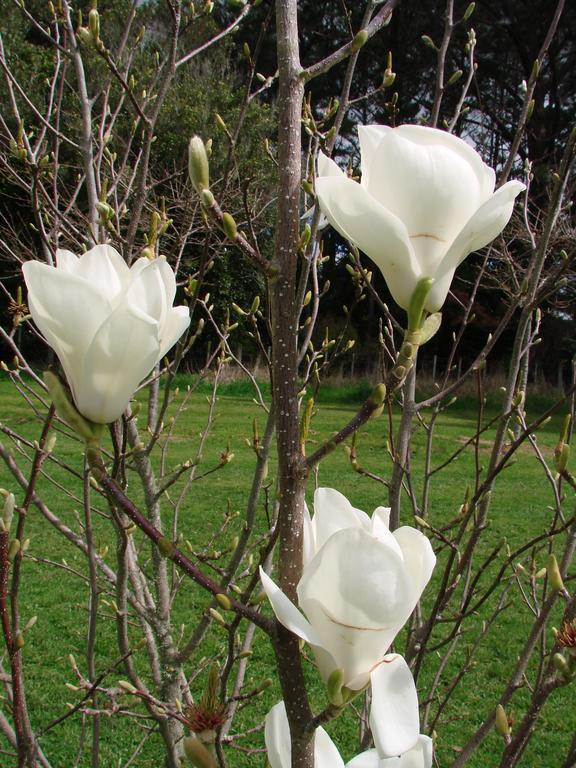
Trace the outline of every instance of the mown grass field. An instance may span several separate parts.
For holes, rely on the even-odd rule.
[[[41,728],[66,710],[66,702],[75,703],[80,695],[65,686],[75,682],[67,656],[72,653],[83,670],[86,643],[87,565],[82,555],[66,541],[32,507],[26,529],[31,541],[24,567],[21,595],[22,622],[37,614],[37,625],[27,634],[24,652],[28,701],[34,727]],[[224,550],[238,530],[247,499],[256,457],[244,440],[251,437],[255,418],[262,433],[266,414],[254,402],[249,384],[239,383],[223,387],[216,403],[216,416],[202,454],[199,475],[215,467],[228,444],[235,457],[228,465],[194,482],[181,510],[178,531],[197,551],[207,544],[229,510],[241,513],[229,525],[222,540],[208,546]],[[468,678],[452,698],[436,731],[438,765],[449,766],[454,755],[493,707],[528,633],[532,614],[513,589],[507,606],[476,655]],[[499,478],[493,498],[490,524],[481,541],[479,562],[504,536],[512,549],[545,530],[550,521],[551,492],[544,473],[530,448],[522,447],[513,464]],[[556,692],[545,708],[539,730],[520,763],[524,768],[561,766],[576,725],[576,687],[575,683]],[[323,461],[316,479],[318,484],[335,487],[368,512],[386,501],[386,487],[353,471],[342,448]],[[471,447],[434,478],[431,489],[430,520],[437,528],[457,515],[467,483],[473,481],[474,457]],[[180,412],[166,460],[168,468],[197,455],[200,436],[206,426],[210,390],[204,386],[194,393]],[[365,387],[327,388],[318,401],[308,451],[346,423],[367,392]],[[71,528],[80,531],[81,487],[68,472],[50,459],[37,491]],[[473,400],[454,403],[440,415],[435,437],[434,466],[441,463],[475,431],[476,412]],[[79,715],[43,735],[42,743],[55,768],[89,765],[89,731],[82,740]],[[271,651],[263,635],[258,635],[249,669],[247,689],[270,677],[275,682],[238,718],[237,730],[255,724],[279,698]],[[143,734],[144,721],[125,717],[102,718],[102,768],[123,767]],[[7,378],[0,379],[1,425],[32,441],[40,436],[41,423]],[[386,450],[387,420],[383,417],[362,427],[358,439],[358,460],[364,468],[387,479],[391,466]],[[210,601],[186,582],[174,603],[175,633],[189,631]],[[111,596],[103,590],[97,652],[98,670],[106,670],[117,659]],[[499,594],[499,589],[463,637],[460,647],[446,667],[441,692],[457,672],[484,619],[489,615]],[[352,716],[344,716],[328,728],[346,760],[354,755],[356,728]],[[493,732],[468,765],[472,768],[498,766],[503,741]],[[53,458],[81,471],[83,461],[81,444],[59,435]],[[203,664],[201,657],[220,657],[225,637],[216,625],[210,632],[200,654],[190,660],[190,675]],[[560,412],[537,433],[538,444],[547,458],[551,457],[564,411]],[[132,765],[149,768],[162,765],[160,737],[152,736]],[[424,432],[416,426],[413,445],[413,478],[418,496],[424,455]],[[108,520],[100,519],[95,527],[99,547],[109,546],[108,561],[114,565],[114,538]],[[264,766],[264,756],[228,750],[230,768]],[[32,452],[24,445],[18,446],[2,431],[0,439],[28,472],[24,455]],[[316,704],[322,706],[323,690],[312,664],[307,669]],[[421,701],[438,662],[437,657],[426,666],[419,681]],[[521,717],[528,693],[520,690],[510,711],[515,720]],[[16,492],[16,483],[0,462],[0,485]],[[550,402],[528,400],[528,419],[540,413]],[[180,486],[176,485],[163,500],[167,525],[171,517],[171,504]],[[185,378],[169,410],[172,415],[187,395]],[[493,433],[489,430],[482,438],[480,453],[487,462]],[[275,459],[272,455],[267,483],[271,497],[274,491]],[[137,668],[145,675],[146,661],[143,649],[135,654]],[[498,412],[497,396],[487,402],[486,419]],[[496,572],[505,556],[505,546],[485,578]],[[259,506],[259,530],[267,528],[264,505]],[[428,588],[424,602],[432,601],[437,579]],[[256,735],[242,744],[262,745],[262,735]],[[404,524],[414,522],[404,502]],[[201,693],[203,676],[193,683],[193,691]],[[0,755],[0,765],[12,765],[13,758]],[[112,672],[108,685],[125,675]],[[144,554],[148,543],[136,532]],[[128,488],[138,498],[135,479]],[[106,505],[100,499],[94,503],[103,511]],[[567,515],[572,513],[572,504],[565,504]],[[539,555],[538,568],[544,564],[544,555]],[[308,494],[311,502],[314,477]],[[512,575],[508,571],[501,587]]]

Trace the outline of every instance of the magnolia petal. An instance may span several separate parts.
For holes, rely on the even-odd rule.
[[[269,600],[278,621],[289,630],[312,645],[323,645],[316,631],[299,610],[266,573],[260,567],[260,577],[263,588]]]
[[[166,319],[168,307],[165,284],[162,273],[162,263],[167,266],[165,261],[157,259],[151,261],[146,259],[146,265],[140,266],[143,259],[139,259],[133,277],[126,294],[126,301],[135,313],[147,316],[162,327]]]
[[[376,264],[382,272],[395,301],[403,308],[408,308],[413,290],[421,275],[406,228],[400,219],[376,200],[359,184],[341,175],[340,177],[319,177],[316,181],[316,193],[322,210],[334,228],[344,237],[364,251]]]
[[[320,675],[325,682],[335,669],[342,669],[344,678],[343,683],[350,689],[357,691],[366,687],[370,681],[370,674],[373,668],[379,664],[402,625],[376,627],[347,624],[327,612],[322,601],[314,598],[301,598],[300,602],[315,630],[321,638],[321,643],[312,645]]]
[[[433,742],[431,738],[421,734],[415,746],[403,754],[398,758],[386,759],[380,762],[380,768],[432,768],[433,760]]]
[[[344,173],[334,161],[322,152],[319,152],[317,160],[318,172],[318,177],[335,176],[337,177],[346,175]]]
[[[412,673],[403,657],[392,654],[385,657],[382,663],[371,673],[372,695],[370,725],[376,748],[381,758],[390,758],[408,751],[416,744],[419,734],[419,713],[417,693]]]
[[[375,160],[379,146],[389,132],[394,130],[388,126],[372,124],[374,125],[359,125],[357,129],[359,138],[361,157],[362,185],[369,189],[371,188],[371,170],[375,165]]]
[[[371,521],[371,533],[377,540],[386,545],[395,552],[398,556],[402,558],[402,551],[394,535],[389,528],[389,524],[390,508],[378,507],[373,513]]]
[[[444,142],[444,132],[436,131],[426,133],[427,143],[418,142],[397,130],[390,130],[378,147],[370,171],[369,184],[363,183],[370,195],[402,221],[406,228],[419,261],[423,274],[432,275],[436,267],[463,225],[486,199],[482,189],[482,181],[471,164]]]
[[[157,323],[147,316],[133,311],[131,307],[121,302],[103,322],[86,351],[84,363],[77,373],[78,387],[75,391],[75,399],[79,410],[87,417],[96,423],[109,423],[119,418],[128,405],[132,395],[141,381],[153,368],[158,358],[159,343]],[[129,359],[130,365],[118,364]]]
[[[271,768],[290,768],[291,762],[291,746],[289,726],[286,714],[284,700],[273,706],[265,717],[264,735],[267,755]]]
[[[429,539],[421,532],[411,526],[404,526],[394,531],[393,535],[401,549],[405,566],[409,572],[414,591],[415,599],[417,601],[431,577],[436,563],[436,557]],[[409,612],[416,606],[413,605]]]
[[[91,340],[105,315],[109,313],[110,303],[98,286],[90,283],[71,272],[55,268],[37,261],[28,261],[22,267],[28,290],[28,305],[36,325],[56,351],[60,350],[67,358],[76,358]]]
[[[377,752],[375,749],[371,749],[355,757],[346,764],[345,768],[380,768],[381,762]]]
[[[377,750],[369,750],[354,758],[346,764],[346,768],[432,768],[433,758],[433,744],[432,739],[424,735],[420,735],[415,746],[411,749],[399,756],[381,759],[379,758]]]
[[[315,554],[316,549],[315,528],[312,523],[312,521],[308,507],[306,503],[304,503],[303,520],[303,566],[305,567]]]
[[[158,361],[162,359],[166,354],[176,343],[190,325],[190,318],[189,307],[182,305],[168,309],[165,321],[163,325],[160,329],[160,348],[158,357]]]
[[[405,620],[405,605],[412,600],[413,590],[400,554],[362,529],[348,528],[332,535],[307,566],[298,586],[299,604],[320,638],[319,644],[331,654],[335,666],[344,670],[345,684],[357,689],[366,685],[372,667],[380,661]]]
[[[58,269],[70,272],[74,272],[79,262],[79,257],[74,253],[66,249],[57,249],[56,254],[56,264]]]
[[[481,190],[482,197],[486,199],[492,194],[495,184],[495,171],[484,162],[476,150],[464,140],[443,130],[419,125],[402,125],[395,129],[403,137],[423,146],[434,146],[441,145],[458,155],[466,163],[471,167],[477,177]]]
[[[504,229],[511,217],[515,200],[518,194],[526,188],[524,184],[518,181],[509,181],[495,192],[472,216],[457,236],[437,270],[436,277],[438,279],[448,272],[453,271],[466,257],[470,253],[483,247],[489,243]]]
[[[315,763],[314,761],[315,768],[344,768],[344,762],[337,748],[324,728],[318,727],[315,734]]]
[[[340,530],[348,528],[368,528],[371,520],[365,513],[352,507],[349,501],[343,494],[332,488],[316,488],[314,495],[314,516],[312,520],[312,524],[315,534],[315,552],[317,552],[332,535]]]
[[[510,181],[495,192],[473,215],[458,235],[441,261],[434,276],[435,282],[427,297],[425,307],[429,312],[436,312],[444,303],[452,281],[456,267],[472,252],[481,248],[490,243],[506,226],[512,214],[515,198],[526,186],[520,182],[516,181]]]
[[[164,285],[164,291],[167,305],[170,306],[173,304],[176,292],[176,279],[175,274],[163,255],[154,261],[157,263],[160,277]]]
[[[374,510],[372,517],[372,522],[376,519],[379,520],[379,524],[383,525],[387,528],[389,528],[389,523],[391,508],[387,507],[379,506]]]
[[[291,768],[291,752],[290,731],[284,701],[281,701],[272,708],[266,716],[264,732],[267,755],[271,768]],[[344,768],[344,763],[336,747],[323,727],[319,727],[315,732],[314,761],[315,768]]]
[[[339,622],[352,628],[363,627],[375,630],[396,626],[399,617],[404,614],[404,605],[413,591],[410,581],[411,575],[406,570],[400,548],[397,544],[393,547],[375,538],[368,532],[359,528],[347,528],[333,534],[319,550],[304,572],[298,587],[300,607],[308,614],[302,599],[321,599],[324,609],[332,624]]]
[[[124,290],[129,281],[130,271],[123,258],[111,245],[96,245],[77,259],[77,265],[74,272],[78,277],[82,277],[90,283],[95,285],[111,299]]]

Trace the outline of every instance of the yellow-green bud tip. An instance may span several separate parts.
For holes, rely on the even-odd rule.
[[[507,715],[502,705],[498,704],[496,708],[495,717],[495,725],[497,732],[501,735],[505,737],[509,736],[511,730]]]
[[[226,610],[230,610],[232,605],[230,599],[225,594],[221,593],[215,596],[215,598],[220,607]]]
[[[207,747],[195,736],[190,736],[183,739],[183,747],[185,756],[195,768],[216,768],[216,764],[214,759]]]
[[[555,555],[551,552],[547,559],[546,567],[551,586],[555,589],[561,592],[565,592],[565,587]]]
[[[234,241],[237,236],[237,226],[235,221],[231,214],[227,212],[223,213],[222,225],[224,232],[229,239]]]
[[[352,42],[352,51],[356,52],[365,45],[368,39],[368,34],[367,30],[363,29],[358,32],[355,36]]]
[[[374,387],[370,397],[370,402],[373,406],[377,408],[383,405],[386,395],[386,387],[384,383],[381,383]]]
[[[335,706],[341,706],[343,703],[342,689],[343,685],[343,670],[337,667],[330,675],[326,683],[328,699],[331,704]]]
[[[188,154],[188,166],[190,178],[195,189],[200,193],[209,187],[209,162],[205,146],[203,141],[199,136],[195,136],[190,140]]]

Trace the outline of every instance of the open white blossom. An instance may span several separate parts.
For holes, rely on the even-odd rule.
[[[95,423],[108,423],[120,417],[139,384],[180,337],[189,325],[189,312],[186,306],[173,307],[176,285],[174,273],[164,258],[152,260],[141,257],[129,268],[118,252],[110,245],[97,245],[79,257],[67,250],[57,250],[55,267],[36,261],[29,261],[22,266],[28,290],[28,305],[35,323],[61,362],[77,408],[86,417]]]
[[[321,153],[318,158],[317,197],[322,211],[336,230],[370,257],[380,269],[397,304],[407,310],[417,282],[426,277],[434,280],[424,308],[431,312],[437,311],[445,301],[455,270],[468,254],[490,243],[504,228],[510,219],[516,196],[526,187],[520,181],[510,181],[495,191],[495,173],[470,145],[447,132],[423,126],[405,125],[394,128],[379,125],[359,126],[362,174],[360,184],[348,178],[334,162]]]
[[[346,764],[346,768],[432,768],[433,762],[433,742],[428,736],[420,735],[415,746],[402,755],[381,759],[376,749],[370,750],[361,754],[354,758]]]
[[[419,735],[415,745],[403,754],[387,758],[381,758],[376,749],[369,750],[355,757],[345,765],[340,754],[328,733],[320,726],[315,732],[314,751],[315,768],[432,768],[433,754],[433,744],[431,739],[424,735]],[[282,700],[272,708],[265,718],[265,740],[267,755],[271,768],[291,768],[291,751],[290,732],[284,703]]]
[[[344,686],[352,690],[359,690],[372,683],[372,708],[371,723],[376,745],[382,756],[398,755],[413,746],[418,736],[418,706],[416,690],[410,670],[401,655],[387,653],[392,642],[413,611],[434,568],[435,557],[428,539],[414,528],[405,526],[392,533],[388,526],[389,509],[378,507],[371,518],[365,513],[353,507],[343,495],[332,489],[318,489],[315,494],[314,518],[304,520],[304,572],[297,588],[300,611],[266,574],[261,570],[262,584],[279,621],[312,646],[322,676],[326,681],[334,670],[341,670]]]
[[[291,746],[289,726],[284,702],[282,700],[270,710],[265,719],[265,741],[268,759],[271,768],[291,768]],[[344,763],[336,747],[325,730],[320,727],[316,729],[314,746],[315,768],[344,768]]]

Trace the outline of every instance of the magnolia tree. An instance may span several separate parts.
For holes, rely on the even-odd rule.
[[[359,768],[486,765],[485,742],[497,732],[490,765],[516,766],[540,726],[540,714],[551,696],[567,703],[576,669],[576,631],[574,479],[568,464],[575,383],[534,417],[525,412],[526,362],[538,336],[540,306],[564,286],[571,253],[559,259],[554,246],[574,168],[576,131],[569,136],[539,215],[530,208],[531,164],[517,162],[540,73],[564,10],[560,1],[523,92],[519,124],[511,134],[508,162],[492,170],[474,145],[481,131],[456,136],[464,108],[478,110],[471,88],[476,70],[472,7],[447,2],[443,38],[426,42],[436,53],[436,85],[431,112],[422,110],[417,124],[395,126],[394,74],[390,57],[380,89],[389,96],[391,125],[359,125],[348,165],[332,160],[344,119],[375,96],[353,76],[364,45],[385,31],[398,0],[365,0],[360,28],[322,60],[301,64],[296,0],[269,6],[260,37],[276,34],[278,72],[259,73],[257,51],[244,46],[249,75],[233,124],[218,116],[227,156],[216,162],[212,125],[192,125],[187,162],[174,156],[168,178],[158,178],[156,131],[183,72],[200,77],[202,62],[265,3],[235,2],[226,27],[209,22],[215,3],[134,3],[114,12],[70,6],[66,0],[38,9],[13,0],[21,21],[43,42],[47,75],[41,90],[31,94],[5,39],[0,47],[6,97],[0,116],[3,179],[33,218],[24,228],[5,215],[1,246],[12,280],[3,284],[12,320],[1,329],[6,378],[26,404],[26,425],[0,424],[3,486],[0,525],[0,613],[3,643],[0,710],[1,752],[17,766],[149,764],[209,768],[268,763],[277,768]],[[312,439],[317,391],[330,366],[350,349],[343,336],[316,344],[314,330],[328,287],[321,264],[346,257],[358,308],[368,295],[381,313],[381,372],[364,404],[323,443]],[[214,433],[220,379],[234,365],[250,380],[266,426],[248,441],[255,455],[239,521],[216,500],[202,509],[195,500],[195,483],[221,477],[235,457],[229,444],[210,468],[200,464]],[[60,679],[71,697],[48,716],[37,695],[27,656],[39,631],[52,631],[62,657],[74,648],[57,630],[56,605],[43,609],[37,624],[29,591],[32,562],[37,570],[59,569],[88,600],[87,609],[76,615],[83,642]],[[548,490],[548,507],[538,532],[524,535],[521,544],[483,544],[505,470],[526,453]],[[442,310],[460,262],[484,247],[446,366],[430,395],[416,399],[418,350],[442,327]],[[468,327],[478,289],[497,260],[509,265],[510,300],[472,364],[454,377],[454,360]],[[273,173],[243,182],[239,157],[253,103],[276,89],[277,134],[265,145]],[[502,621],[504,613],[523,628],[490,700],[474,699],[475,712],[448,741],[482,648],[503,655],[510,624]],[[209,296],[207,276],[218,261],[243,257],[264,289],[248,309],[234,303],[219,317]],[[436,459],[436,426],[455,393],[470,380],[476,381],[479,405],[469,436]],[[371,517],[336,489],[321,487],[323,459],[342,448],[375,502]],[[484,364],[505,330],[514,337],[499,412],[490,419],[484,413]],[[453,493],[453,510],[433,509],[431,482],[470,448],[476,466]],[[175,374],[207,327],[218,340],[184,396],[175,385]],[[194,435],[179,431],[178,422],[202,379],[211,383],[207,421]],[[392,470],[368,470],[360,461],[359,431],[370,421],[387,447],[378,461]],[[269,375],[270,389],[243,364],[231,339],[244,328],[256,345]],[[328,106],[312,102],[310,87],[338,65],[346,67],[343,89]],[[449,77],[446,60],[458,30],[465,32],[469,72]],[[537,432],[554,415],[566,417],[553,454],[541,449]],[[576,765],[576,739],[559,739],[554,766]],[[321,244],[332,227],[345,239],[348,253],[330,254]],[[73,563],[43,551],[42,530],[56,535],[55,551],[78,553]],[[53,350],[53,365],[45,374],[29,363],[44,344]],[[372,283],[373,269],[379,270],[397,307],[387,307]],[[209,539],[195,540],[192,514],[214,526]],[[105,751],[111,720],[118,724],[118,756]],[[413,436],[423,439],[423,469],[412,466]],[[255,682],[251,671],[254,655],[266,659],[269,670]],[[447,88],[460,88],[454,112],[443,109]],[[183,440],[194,459],[175,461],[173,445]],[[137,70],[139,52],[148,44],[153,64]],[[59,604],[77,604],[68,587],[58,597]],[[274,209],[274,249],[265,215]],[[514,216],[513,236],[500,236]],[[99,651],[103,635],[113,655]]]

